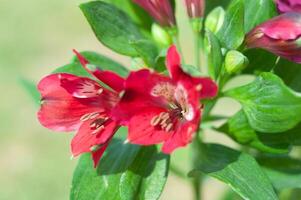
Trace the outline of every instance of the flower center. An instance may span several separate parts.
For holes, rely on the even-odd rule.
[[[150,123],[153,126],[159,126],[161,129],[166,131],[167,132],[171,131],[172,129],[173,131],[174,126],[173,121],[169,113],[165,112],[161,112],[160,114],[153,117]]]
[[[89,113],[82,116],[80,120],[83,122],[90,120],[92,120],[91,124],[90,122],[90,127],[92,131],[91,135],[92,134],[94,134],[98,133],[104,129],[106,124],[109,122],[109,118],[105,116],[99,116],[104,113],[97,112],[93,112],[95,113]]]
[[[191,121],[194,117],[194,111],[192,105],[189,104],[188,99],[188,95],[187,91],[182,84],[178,84],[176,87],[170,83],[166,82],[162,82],[154,86],[151,92],[151,95],[157,97],[162,97],[167,102],[167,106],[168,112],[163,112],[156,116],[152,118],[151,122],[150,122],[152,126],[159,126],[163,130],[168,132],[174,129],[176,123],[180,120],[186,120]]]

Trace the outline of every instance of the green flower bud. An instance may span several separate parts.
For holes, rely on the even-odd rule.
[[[200,32],[202,28],[203,18],[193,18],[192,20],[191,18],[191,23],[193,31],[197,33],[198,33]]]
[[[233,50],[227,52],[225,59],[225,67],[226,71],[230,74],[236,73],[244,69],[249,63],[249,62],[248,58],[241,53],[237,51]]]
[[[152,26],[151,31],[152,31],[152,35],[154,39],[160,46],[164,47],[168,47],[172,42],[172,40],[170,36],[166,30],[158,25],[154,23]]]
[[[217,7],[211,11],[208,15],[205,22],[205,28],[209,30],[214,33],[217,33],[219,31],[223,24],[225,16],[225,12],[223,8],[221,7]]]

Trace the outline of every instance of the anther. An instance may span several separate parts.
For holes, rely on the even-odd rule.
[[[172,131],[171,130],[173,126],[172,122],[171,124],[170,122],[165,129],[166,132]]]
[[[162,130],[163,129],[167,127],[169,125],[166,123],[162,124],[161,125]]]
[[[99,125],[96,125],[96,129],[92,132],[92,135],[96,134],[100,131],[104,129],[104,126],[103,125],[97,126]]]
[[[170,119],[169,117],[166,118],[162,118],[164,119],[160,118],[162,119],[160,123],[162,125],[171,120]]]
[[[99,95],[103,92],[103,88],[100,88],[97,92],[96,94]]]
[[[198,84],[196,87],[197,92],[198,91],[201,91],[203,87],[202,84]]]
[[[90,119],[90,115],[92,114],[89,113],[84,115],[80,118],[81,119],[79,120],[83,122],[89,120]]]
[[[89,119],[95,119],[98,115],[99,117],[99,112],[94,112],[96,113],[91,113]]]
[[[157,116],[157,115],[153,117],[150,122],[151,125],[154,126],[158,125],[161,120],[160,116]]]

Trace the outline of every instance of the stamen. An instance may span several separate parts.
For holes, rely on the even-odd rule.
[[[197,92],[198,91],[201,91],[203,87],[202,84],[198,84],[196,87]]]
[[[171,131],[173,126],[173,125],[174,124],[170,123],[166,126],[165,131],[167,132]]]
[[[92,119],[97,118],[95,117],[99,116],[99,112],[94,112],[96,113],[91,113],[89,118]]]
[[[97,92],[96,94],[99,95],[103,92],[103,88],[100,88]]]
[[[95,128],[97,124],[95,120],[94,123],[93,121],[90,125],[91,128]]]
[[[168,124],[166,123],[162,124],[161,123],[161,127],[163,130],[166,126],[167,127]]]
[[[90,115],[92,114],[89,113],[84,115],[80,118],[81,119],[79,120],[83,122],[89,120],[90,119]]]
[[[103,125],[97,126],[99,125],[96,125],[96,129],[92,132],[92,135],[96,134],[100,131],[104,129],[104,126]]]
[[[170,119],[169,117],[162,119],[160,124],[162,125],[171,120]]]
[[[154,126],[158,125],[161,120],[159,116],[157,115],[153,117],[150,122],[151,125]]]
[[[165,112],[161,112],[163,113],[160,113],[159,117],[162,119],[168,119],[169,118],[169,114]]]

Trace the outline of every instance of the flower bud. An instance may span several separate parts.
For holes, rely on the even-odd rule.
[[[167,47],[171,45],[172,41],[172,40],[170,36],[166,30],[158,25],[154,23],[152,26],[151,30],[152,34],[152,35],[154,39],[159,45],[163,47]]]
[[[134,2],[140,6],[150,14],[161,26],[166,27],[172,27],[176,25],[176,21],[174,13],[170,0],[134,0]]]
[[[230,74],[233,74],[238,72],[244,69],[249,63],[248,58],[241,53],[237,51],[233,50],[231,50],[226,54],[225,61],[225,67],[226,71]]]
[[[271,52],[277,55],[285,58],[294,62],[301,63],[301,53],[300,55],[301,47],[300,41],[301,39],[301,13],[292,12],[290,13],[286,13],[271,19],[263,23],[256,27],[247,34],[245,42],[248,48],[261,48]]]
[[[225,16],[225,12],[223,8],[221,7],[217,7],[210,12],[206,18],[205,25],[206,29],[207,29],[214,33],[217,33],[223,24]]]
[[[193,19],[191,18],[200,18],[204,16],[205,6],[205,0],[185,0],[185,2],[187,13],[189,17],[189,18]]]
[[[299,0],[276,0],[276,2],[279,13],[294,12],[301,12],[301,1]]]

